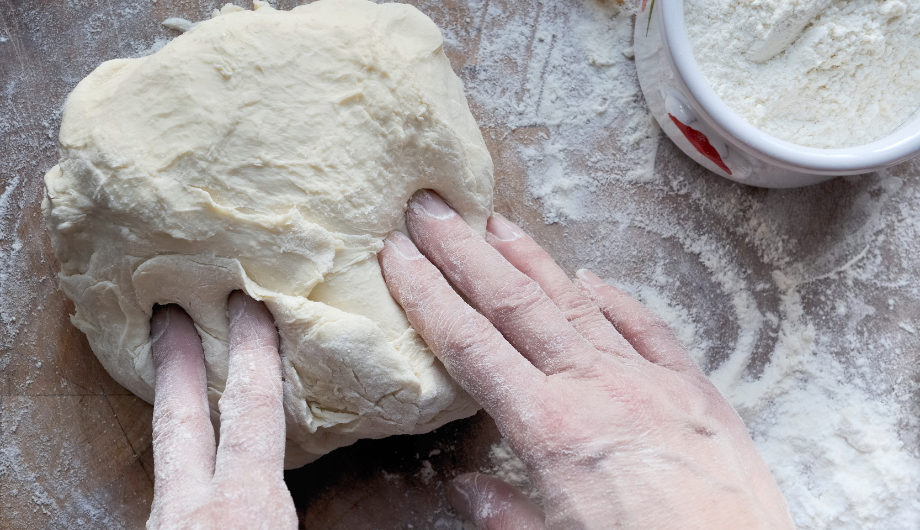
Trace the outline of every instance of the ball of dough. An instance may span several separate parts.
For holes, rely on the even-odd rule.
[[[149,337],[149,321],[153,304],[179,303],[193,318],[204,343],[212,419],[219,421],[218,401],[227,377],[228,338],[227,295],[238,288],[267,304],[281,335],[288,445],[286,467],[296,467],[361,438],[425,432],[475,412],[479,406],[453,382],[389,295],[376,260],[385,235],[403,227],[406,204],[417,189],[435,189],[481,234],[492,209],[492,162],[458,80],[442,50],[442,36],[432,21],[413,7],[397,4],[378,5],[362,0],[324,0],[283,13],[257,1],[254,12],[227,7],[148,57],[106,61],[76,87],[66,102],[60,134],[60,163],[46,175],[47,197],[42,205],[61,270],[61,286],[77,307],[71,321],[84,332],[100,361],[117,381],[150,403],[154,396],[154,374]]]

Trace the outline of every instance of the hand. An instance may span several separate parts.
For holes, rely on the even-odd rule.
[[[399,233],[390,234],[379,258],[389,289],[415,327],[452,375],[494,419],[503,436],[527,466],[545,501],[545,515],[511,485],[483,475],[463,475],[454,482],[449,497],[458,510],[484,530],[539,529],[676,528],[793,529],[783,498],[738,415],[694,363],[662,320],[628,295],[584,271],[573,284],[545,251],[513,224],[497,215],[489,219],[486,239],[481,238],[435,193],[422,191],[411,201],[406,220],[413,241]],[[469,305],[451,287],[447,280],[469,300]]]
[[[294,529],[298,525],[292,498],[283,480],[283,461],[285,446],[285,419],[282,404],[281,364],[278,352],[279,338],[271,315],[263,304],[238,291],[229,296],[230,344],[228,382],[219,403],[221,411],[220,445],[216,448],[214,432],[210,421],[206,391],[206,376],[201,341],[189,316],[178,306],[157,306],[151,320],[153,356],[156,373],[156,391],[153,421],[153,444],[155,467],[154,501],[147,529]]]

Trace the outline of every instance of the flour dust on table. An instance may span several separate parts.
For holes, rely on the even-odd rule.
[[[515,135],[520,146],[497,159],[496,196],[509,195],[515,190],[501,172],[523,167],[530,200],[543,216],[524,225],[570,273],[585,266],[636,295],[664,317],[718,387],[741,414],[786,497],[798,529],[908,530],[920,527],[920,459],[918,455],[920,354],[920,259],[920,163],[906,163],[881,173],[843,179],[800,190],[756,190],[722,180],[699,168],[659,135],[639,93],[629,40],[638,6],[613,2],[561,1],[516,3],[513,11],[501,2],[480,2],[481,36],[475,66],[459,70],[474,112],[494,143]],[[512,460],[491,468],[516,480],[521,479]],[[450,25],[443,25],[447,47],[461,39]],[[512,206],[515,220],[526,221],[530,209]]]
[[[440,0],[422,0],[416,5],[441,26],[447,55],[469,63],[454,63],[496,162],[496,198],[506,201],[502,213],[522,223],[570,273],[584,266],[634,293],[669,321],[683,342],[741,412],[788,501],[799,529],[914,530],[920,526],[918,437],[920,433],[920,281],[920,162],[905,163],[878,174],[842,179],[799,190],[758,190],[727,182],[700,169],[660,135],[643,105],[631,60],[630,37],[637,6],[591,0],[472,0],[447,10]],[[14,98],[0,101],[0,128],[10,156],[0,159],[0,172],[10,176],[0,194],[0,314],[6,335],[0,338],[0,371],[24,374],[23,393],[35,393],[43,377],[57,369],[50,361],[21,363],[9,349],[42,343],[29,326],[50,309],[47,294],[54,279],[35,275],[30,266],[53,261],[44,250],[44,236],[27,228],[41,198],[40,165],[50,166],[60,112],[52,107],[30,116]],[[33,428],[52,410],[39,396],[3,397],[0,470],[18,483],[8,499],[24,499],[25,513],[65,528],[89,522],[100,528],[125,526],[111,499],[127,502],[119,493],[90,497],[82,487],[95,477],[85,463],[94,461],[65,437],[62,452],[54,437]],[[142,31],[153,23],[128,11],[144,9],[144,2],[117,2],[118,12],[80,18],[80,7],[70,7],[75,24],[60,28],[61,39],[47,34],[43,11],[19,7],[35,36],[32,42],[44,57],[54,57],[61,42],[75,43],[83,58],[126,56],[160,50],[167,40]],[[92,68],[83,60],[58,60],[67,83],[50,84],[28,67],[14,75],[16,95],[36,102],[35,94],[66,91],[49,99],[57,102]],[[524,486],[520,467],[497,453],[483,465]],[[110,27],[122,38],[118,54],[102,55],[96,44]],[[464,524],[445,517],[425,527],[460,529]],[[30,451],[43,456],[44,467],[28,459]],[[435,466],[436,481],[453,471]],[[73,473],[73,480],[61,481],[61,472]],[[177,13],[162,13],[158,22]]]

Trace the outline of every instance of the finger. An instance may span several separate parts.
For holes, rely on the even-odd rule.
[[[479,530],[545,530],[544,513],[521,492],[506,482],[487,475],[476,473],[466,473],[454,479],[448,491],[448,499],[453,508],[462,516],[475,524]]]
[[[533,401],[531,391],[545,376],[517,352],[486,319],[463,301],[434,266],[421,255],[409,238],[395,231],[385,241],[385,245],[378,256],[386,283],[392,295],[405,311],[410,322],[442,362],[450,375],[486,409],[501,425]]]
[[[605,316],[641,356],[653,363],[680,372],[699,372],[699,368],[664,320],[630,295],[615,287],[607,284],[596,275],[586,270],[581,270],[576,273],[577,279],[575,283],[581,289],[598,305]]]
[[[219,402],[221,417],[220,443],[218,448],[215,477],[222,480],[228,477],[244,477],[248,480],[260,478],[273,480],[282,478],[285,441],[285,420],[283,408],[281,363],[278,350],[279,338],[272,316],[263,303],[254,300],[239,290],[229,296],[228,306],[230,345],[228,378],[226,388]]]
[[[214,430],[210,421],[207,397],[207,384],[201,340],[190,317],[178,305],[154,306],[151,322],[151,336],[156,388],[153,418],[153,447],[155,466],[155,496],[159,499],[183,494],[210,482],[214,471],[215,448]]]
[[[417,246],[499,331],[519,351],[539,369],[548,375],[574,369],[590,369],[595,363],[598,353],[567,321],[561,312],[543,291],[537,283],[515,268],[477,234],[434,192],[422,190],[412,199],[407,215],[407,224]]]
[[[621,336],[601,312],[597,305],[580,290],[574,286],[565,273],[555,262],[548,253],[518,227],[499,214],[495,214],[488,219],[486,241],[496,249],[510,263],[520,271],[538,283],[543,290],[562,312],[569,323],[599,351],[625,357],[632,357],[638,355],[631,345]]]

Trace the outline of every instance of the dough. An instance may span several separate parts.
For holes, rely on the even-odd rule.
[[[71,321],[84,332],[105,369],[120,383],[150,403],[154,397],[154,376],[149,339],[149,321],[153,304],[179,303],[193,318],[204,343],[212,419],[219,421],[218,403],[227,375],[228,340],[227,295],[237,288],[268,304],[281,335],[288,442],[286,467],[296,467],[361,438],[425,432],[474,413],[479,406],[452,381],[388,293],[375,257],[387,233],[404,227],[405,204],[418,188],[436,189],[481,234],[492,209],[492,162],[457,80],[443,52],[441,33],[431,20],[410,5],[378,5],[362,0],[324,0],[283,13],[257,1],[253,12],[229,6],[148,57],[106,61],[77,86],[67,100],[60,132],[60,164],[48,172],[43,209],[61,271],[61,287],[77,306]]]

